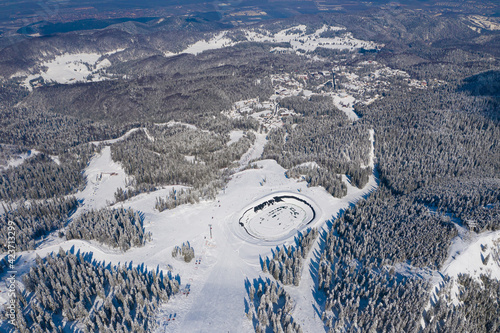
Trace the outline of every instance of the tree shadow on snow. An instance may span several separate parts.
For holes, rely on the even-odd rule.
[[[324,310],[326,299],[327,298],[325,292],[319,288],[319,270],[321,259],[321,255],[325,251],[327,235],[333,226],[333,221],[339,218],[345,213],[346,209],[340,209],[336,216],[332,216],[331,220],[327,220],[325,226],[320,231],[318,238],[318,243],[319,247],[313,251],[309,267],[309,273],[311,277],[314,282],[314,286],[311,292],[316,303],[312,305],[316,314],[320,319]],[[328,331],[328,327],[324,325],[325,330]]]

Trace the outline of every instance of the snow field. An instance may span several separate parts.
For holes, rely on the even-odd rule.
[[[111,65],[108,59],[98,60],[103,56],[96,53],[83,53],[67,54],[67,53],[54,57],[56,59],[39,64],[41,67],[46,69],[36,73],[29,74],[22,84],[30,90],[32,90],[32,87],[29,82],[41,76],[45,82],[53,82],[65,84],[84,81],[88,81],[87,76],[92,75],[91,81],[98,81],[106,79],[100,75],[100,70],[104,70]],[[13,77],[21,75],[17,74]]]
[[[235,143],[241,139],[244,135],[244,131],[240,130],[234,130],[229,133],[230,139],[227,143],[228,146],[232,144],[233,143]]]
[[[445,267],[444,272],[451,276],[456,277],[461,273],[467,273],[476,277],[480,274],[491,274],[491,277],[500,280],[500,262],[498,259],[498,255],[500,252],[500,231],[494,232],[486,232],[478,235],[465,250],[455,256],[455,260],[453,260]],[[487,260],[485,259],[489,256],[491,257]]]
[[[469,21],[476,25],[477,27],[492,31],[499,30],[500,30],[500,24],[497,22],[492,21],[490,18],[484,16],[476,15],[472,15],[468,16]]]
[[[500,280],[500,262],[499,258],[500,250],[500,231],[494,232],[487,232],[477,235],[463,251],[452,256],[451,260],[443,269],[443,273],[457,280],[459,274],[468,274],[480,282],[480,274],[490,275],[494,279]],[[459,289],[457,283],[454,283],[451,290],[453,303],[456,305],[459,303],[458,299]]]
[[[425,309],[428,310],[437,300],[439,291],[444,285],[444,278],[447,274],[451,279],[451,287],[450,291],[451,301],[455,306],[460,304],[458,297],[460,292],[458,284],[456,281],[460,274],[468,274],[474,279],[480,283],[480,274],[490,275],[494,279],[500,280],[500,231],[485,232],[478,234],[471,232],[461,225],[458,219],[452,218],[458,231],[458,234],[453,241],[449,249],[448,257],[439,271],[435,271],[427,269],[420,269],[405,265],[399,265],[398,270],[401,273],[407,275],[418,275],[428,279],[431,283],[431,298]],[[425,323],[422,317],[421,321],[422,327],[425,327]]]
[[[449,275],[453,280],[451,290],[451,299],[454,305],[459,305],[458,296],[460,292],[456,280],[460,274],[468,274],[477,281],[480,281],[480,274],[490,275],[494,279],[500,280],[500,231],[484,232],[480,234],[472,233],[462,228],[458,235],[451,245],[449,257],[441,269],[439,275],[433,278],[433,282],[434,298],[437,293],[443,280],[441,275]]]
[[[373,189],[375,185],[374,179],[363,191],[349,186],[348,196],[342,200],[334,198],[321,188],[308,188],[304,182],[299,183],[284,176],[285,170],[272,160],[258,161],[259,169],[250,169],[236,173],[224,191],[213,201],[181,206],[160,213],[153,208],[156,197],[168,193],[169,189],[143,194],[116,205],[142,211],[145,215],[145,232],[152,232],[153,240],[142,247],[133,248],[124,253],[93,242],[78,240],[67,241],[56,237],[44,243],[36,251],[20,253],[24,271],[33,265],[37,253],[42,257],[59,249],[92,252],[95,260],[114,264],[131,262],[135,265],[143,263],[150,269],[160,268],[165,274],[180,275],[181,289],[189,288],[189,294],[179,293],[163,306],[158,319],[170,318],[170,314],[176,315],[175,320],[168,321],[168,325],[159,327],[157,332],[200,332],[205,331],[218,332],[228,331],[249,332],[253,330],[251,322],[245,317],[244,299],[246,292],[244,285],[245,279],[257,278],[262,275],[259,260],[260,256],[269,256],[274,245],[293,244],[295,233],[287,239],[272,242],[255,239],[251,242],[243,240],[235,231],[242,229],[238,222],[242,210],[255,201],[277,191],[300,193],[303,197],[314,198],[314,206],[329,208],[325,211],[317,210],[318,217],[311,226],[320,226],[337,212]],[[92,160],[86,171],[89,181],[86,189],[77,196],[85,201],[82,209],[105,207],[106,199],[111,201],[116,187],[124,185],[126,176],[118,165],[111,161],[109,147],[105,147],[101,153]],[[195,259],[189,263],[176,260],[171,254],[173,248],[188,240],[195,251]],[[308,298],[307,307],[311,307],[313,280],[309,286],[306,278],[297,289]],[[118,172],[118,176],[110,176],[94,183],[90,181],[95,176],[107,170]],[[298,300],[294,300],[302,307],[307,306]],[[213,239],[209,239],[211,223]],[[308,269],[304,269],[304,275],[309,275]],[[263,177],[267,181],[261,185]]]
[[[351,33],[340,27],[326,26],[326,25],[310,34],[306,34],[306,25],[300,25],[285,29],[273,34],[266,30],[260,29],[255,29],[251,30],[243,29],[246,39],[245,41],[256,42],[289,43],[292,51],[301,54],[305,51],[313,51],[319,47],[330,49],[344,50],[345,49],[354,51],[361,48],[372,49],[383,46],[373,42],[360,40],[353,37]],[[192,54],[196,55],[205,51],[223,48],[233,46],[241,42],[236,42],[225,36],[230,31],[223,31],[206,40],[201,40],[189,46],[179,53],[167,52],[163,53],[166,57],[186,53]],[[320,37],[321,33],[328,31],[345,31],[341,36],[330,38]]]
[[[7,161],[6,165],[0,165],[0,170],[4,170],[9,168],[10,167],[16,167],[20,165],[27,159],[35,156],[39,154],[40,152],[36,150],[33,149],[29,151],[18,155],[11,158]]]
[[[239,162],[240,166],[240,170],[241,169],[248,165],[251,161],[259,158],[262,154],[264,150],[264,147],[267,142],[267,139],[266,134],[258,133],[253,132],[256,136],[256,138],[254,143],[245,154],[242,155]]]
[[[203,52],[207,50],[218,49],[235,45],[236,43],[230,39],[226,37],[227,31],[223,31],[213,37],[209,40],[201,40],[189,46],[179,53],[187,53],[196,55]]]
[[[87,178],[87,185],[85,189],[76,195],[77,199],[83,200],[84,204],[82,208],[86,210],[95,209],[99,209],[107,206],[107,201],[110,203],[114,202],[114,194],[119,187],[125,188],[126,184],[127,176],[121,165],[113,161],[111,157],[111,151],[110,146],[106,146],[102,150],[99,155],[94,157],[90,162],[89,166],[86,168],[85,175]]]
[[[330,49],[344,49],[353,50],[362,48],[369,49],[376,49],[379,45],[373,42],[364,41],[354,38],[350,32],[345,31],[345,33],[341,36],[330,38],[320,37],[321,33],[329,30],[334,31],[344,31],[344,28],[331,26],[331,27],[324,26],[321,28],[310,34],[306,34],[306,25],[300,25],[282,30],[273,35],[268,33],[267,31],[245,31],[247,40],[257,42],[290,43],[292,49],[299,54],[305,51],[313,51],[318,47]]]
[[[359,119],[359,116],[354,112],[354,108],[353,105],[356,101],[356,99],[352,96],[351,96],[346,93],[342,93],[340,94],[332,94],[333,103],[337,108],[345,113],[350,120],[355,121]]]

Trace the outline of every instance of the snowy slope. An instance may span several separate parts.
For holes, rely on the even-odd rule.
[[[476,15],[471,15],[467,17],[471,23],[472,23],[478,27],[484,29],[493,31],[498,30],[500,30],[500,24],[497,22],[495,22],[489,18],[484,16]]]
[[[152,232],[153,240],[142,247],[131,249],[125,253],[91,241],[79,240],[67,241],[54,235],[47,237],[36,251],[27,251],[20,254],[23,265],[18,274],[25,273],[34,262],[36,254],[43,256],[59,249],[92,252],[94,259],[115,264],[129,262],[136,264],[144,263],[149,269],[158,267],[166,272],[170,270],[174,275],[179,274],[184,292],[177,295],[161,309],[158,320],[169,325],[159,327],[158,332],[204,332],[249,332],[253,330],[251,322],[245,316],[244,298],[246,294],[244,279],[254,279],[262,275],[258,257],[270,256],[272,249],[279,245],[293,243],[294,234],[285,240],[266,241],[242,236],[242,229],[238,222],[241,212],[249,205],[272,193],[296,193],[318,207],[315,220],[309,226],[322,228],[326,220],[337,214],[339,210],[358,200],[376,187],[375,179],[371,177],[369,184],[362,190],[349,186],[347,197],[340,199],[334,198],[321,187],[307,188],[307,183],[285,178],[285,170],[273,160],[257,161],[259,168],[240,171],[234,174],[225,189],[215,200],[192,205],[184,205],[161,213],[153,209],[156,197],[166,195],[170,188],[139,195],[116,205],[145,212],[145,232]],[[84,210],[103,207],[109,202],[113,202],[116,188],[125,186],[127,176],[120,165],[112,161],[109,146],[105,146],[99,154],[92,159],[85,172],[88,180],[86,188],[76,196],[84,202],[76,214]],[[298,287],[287,287],[296,302],[295,316],[304,324],[304,328],[319,327],[323,324],[314,317],[313,297],[314,283],[309,274],[307,261],[304,266],[302,284]],[[179,261],[171,256],[172,248],[188,240],[195,250],[195,259],[189,263]],[[256,142],[242,158],[241,165],[261,155],[266,141],[265,134],[257,134]],[[162,320],[175,315],[175,320]],[[214,239],[210,239],[210,223]]]
[[[67,54],[67,53],[55,57],[54,60],[44,62],[39,65],[43,68],[43,70],[27,75],[27,77],[22,84],[26,87],[31,90],[32,88],[30,81],[41,77],[46,82],[53,82],[65,84],[84,81],[99,81],[105,78],[101,75],[107,67],[111,66],[111,63],[106,59],[100,60],[102,54],[92,53],[83,53]],[[12,77],[18,77],[23,75],[23,72],[15,75]]]
[[[109,203],[114,202],[114,194],[119,187],[125,188],[127,176],[120,164],[114,162],[111,157],[111,151],[110,146],[107,146],[102,149],[101,153],[93,158],[90,163],[85,172],[85,175],[87,179],[87,186],[83,191],[77,194],[77,199],[83,200],[85,210],[104,208],[107,204],[107,200]]]
[[[241,31],[245,36],[243,40],[234,41],[227,36],[230,31],[222,31],[214,35],[198,41],[188,46],[183,50],[177,53],[169,52],[164,52],[164,57],[169,57],[184,53],[196,55],[208,50],[219,49],[232,46],[244,42],[256,42],[289,43],[291,52],[300,54],[322,48],[354,51],[361,48],[370,49],[379,48],[383,46],[370,41],[365,41],[354,38],[352,34],[341,27],[325,26],[311,33],[306,33],[307,27],[303,25],[299,25],[273,33],[260,28],[252,29],[242,29]],[[106,74],[106,68],[112,65],[110,61],[102,57],[123,50],[119,49],[105,54],[91,53],[77,53],[71,54],[67,53],[57,56],[52,60],[44,61],[34,68],[27,72],[13,74],[12,78],[23,77],[22,85],[31,90],[37,87],[50,82],[65,84],[80,82],[92,82],[113,79],[110,75]],[[321,34],[328,31],[343,32],[335,37],[321,37]]]
[[[13,157],[7,161],[6,165],[0,165],[0,171],[4,169],[6,169],[10,167],[16,167],[20,165],[27,159],[31,157],[35,156],[41,152],[38,151],[33,149],[25,153],[23,153]]]
[[[353,37],[352,33],[346,31],[344,28],[326,25],[310,34],[306,33],[307,27],[304,25],[298,25],[293,27],[281,30],[275,34],[263,29],[241,29],[245,36],[245,40],[236,42],[227,37],[228,31],[223,31],[209,38],[202,40],[190,45],[183,50],[177,53],[167,52],[163,54],[166,56],[173,56],[183,53],[198,54],[208,50],[218,49],[235,45],[244,41],[256,42],[289,43],[292,51],[302,55],[304,51],[313,51],[319,47],[329,49],[346,50],[353,51],[361,48],[372,49],[383,46],[373,42],[360,40]],[[337,37],[321,37],[321,34],[328,31],[344,32]]]
[[[230,39],[226,37],[227,30],[216,35],[212,38],[208,40],[201,40],[189,46],[180,53],[187,53],[196,55],[207,50],[218,49],[231,46],[236,44]]]
[[[458,297],[459,292],[457,283],[455,282],[459,274],[468,274],[478,281],[480,281],[480,275],[483,274],[489,275],[493,278],[500,280],[500,231],[486,232],[478,234],[468,231],[464,228],[459,226],[459,234],[454,240],[449,251],[449,256],[438,274],[434,274],[433,281],[433,290],[436,292],[443,281],[442,275],[448,275],[453,279],[451,291],[451,297],[452,301],[456,306],[459,302]]]
[[[240,130],[234,130],[229,133],[230,139],[227,143],[228,146],[232,144],[233,143],[235,143],[244,136],[244,131]]]
[[[491,277],[500,280],[500,261],[493,259],[496,255],[498,259],[498,253],[500,250],[500,231],[494,232],[487,232],[477,235],[471,239],[467,247],[452,257],[443,267],[443,272],[453,277],[457,277],[461,273],[466,273],[471,275],[477,277],[481,274],[491,274]],[[485,259],[490,256],[486,264]]]
[[[123,135],[117,138],[113,139],[106,140],[100,141],[95,141],[91,142],[92,144],[97,145],[101,144],[106,145],[110,145],[120,141],[122,141],[134,133],[138,132],[139,131],[144,131],[147,137],[151,140],[149,133],[148,134],[147,129],[143,128],[133,128],[128,131]]]
[[[260,133],[254,133],[256,136],[255,142],[245,154],[241,156],[239,163],[241,167],[244,167],[253,160],[258,159],[262,154],[264,150],[264,147],[267,141],[266,134]]]
[[[332,94],[333,103],[338,109],[342,111],[347,115],[350,120],[355,121],[359,119],[359,116],[354,112],[354,108],[353,105],[356,101],[354,97],[347,94],[348,93],[343,93],[341,94]]]

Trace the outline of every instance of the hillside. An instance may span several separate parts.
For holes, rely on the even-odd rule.
[[[273,332],[448,332],[493,332],[500,328],[498,300],[500,269],[500,136],[498,87],[500,30],[493,3],[473,8],[466,2],[455,5],[406,1],[402,4],[385,3],[317,9],[328,4],[306,4],[299,10],[289,6],[278,19],[275,4],[259,3],[243,10],[248,19],[237,23],[242,4],[234,4],[218,18],[209,9],[184,16],[144,19],[95,18],[98,29],[74,20],[55,26],[40,22],[30,27],[42,34],[0,47],[0,229],[0,249],[0,330],[8,332]],[[189,11],[193,3],[177,9]]]

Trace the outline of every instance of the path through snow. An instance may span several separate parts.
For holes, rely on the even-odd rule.
[[[239,163],[241,167],[247,166],[249,162],[253,160],[257,159],[261,157],[264,150],[264,147],[267,141],[267,135],[262,133],[255,133],[256,137],[254,144],[250,147],[250,148],[240,159]]]

